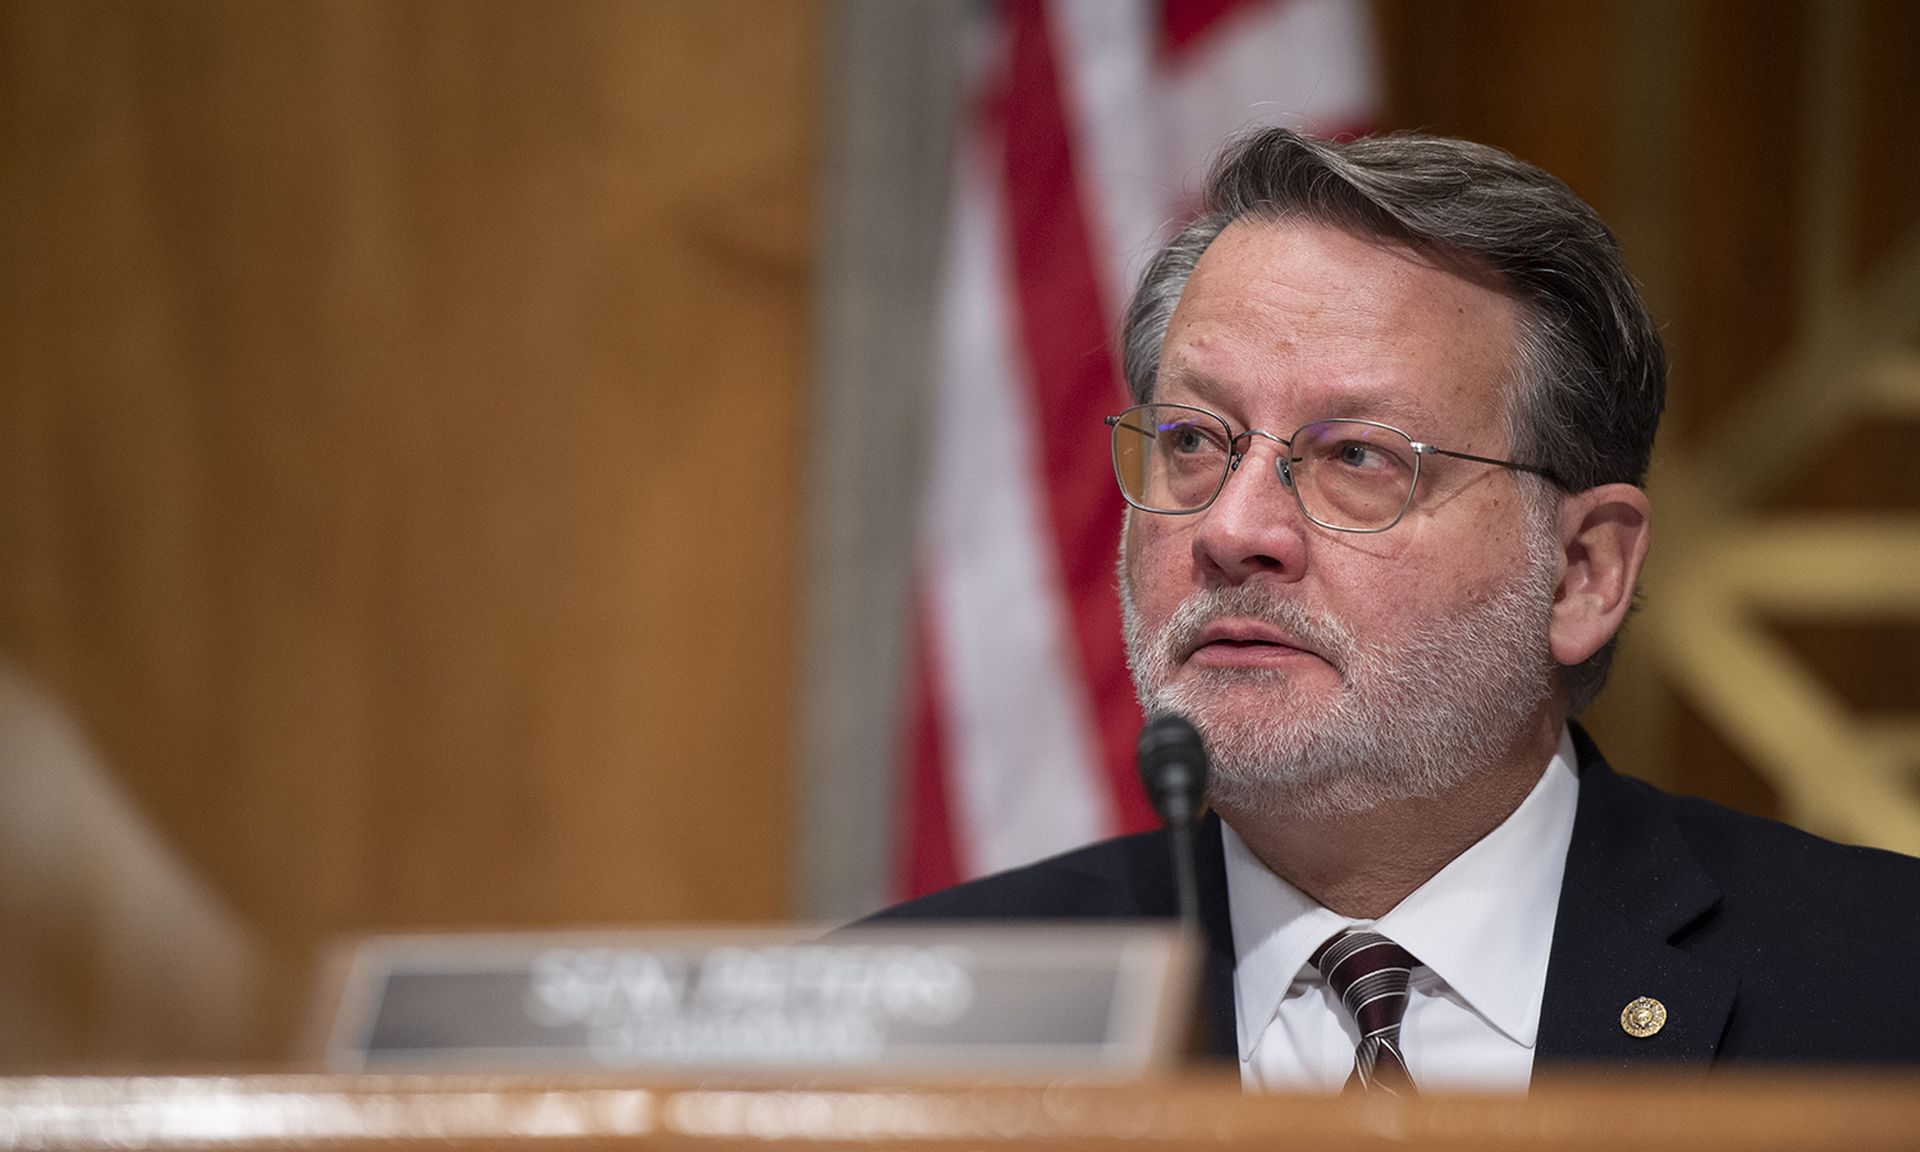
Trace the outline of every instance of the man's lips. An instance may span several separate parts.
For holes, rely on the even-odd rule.
[[[1211,622],[1202,628],[1193,641],[1181,654],[1181,661],[1196,660],[1205,663],[1221,662],[1228,663],[1266,662],[1304,656],[1325,659],[1320,653],[1287,633],[1259,621],[1230,619]]]

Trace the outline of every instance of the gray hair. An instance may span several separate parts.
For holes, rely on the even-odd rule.
[[[1614,482],[1644,485],[1666,390],[1666,357],[1659,335],[1611,233],[1592,210],[1558,179],[1497,149],[1453,139],[1405,133],[1335,143],[1276,128],[1249,133],[1229,146],[1209,174],[1201,214],[1179,231],[1149,263],[1127,310],[1121,336],[1124,375],[1135,403],[1150,401],[1159,369],[1161,346],[1177,302],[1203,252],[1230,223],[1243,217],[1272,222],[1294,218],[1403,243],[1488,268],[1521,306],[1521,330],[1507,412],[1510,455],[1550,472],[1568,492]],[[1607,677],[1615,644],[1611,640],[1584,664],[1562,670],[1574,715],[1596,698]]]

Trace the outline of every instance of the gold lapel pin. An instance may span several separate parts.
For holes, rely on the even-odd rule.
[[[1620,1019],[1621,1026],[1626,1033],[1636,1038],[1648,1038],[1661,1031],[1667,1020],[1667,1009],[1659,1000],[1648,997],[1640,997],[1628,1003],[1622,1011]]]

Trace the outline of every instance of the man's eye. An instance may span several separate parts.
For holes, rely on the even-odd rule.
[[[1173,451],[1183,454],[1194,454],[1208,451],[1212,445],[1212,439],[1201,429],[1193,425],[1178,425],[1166,429],[1163,433]]]
[[[1348,440],[1340,442],[1336,447],[1332,457],[1342,466],[1358,470],[1378,470],[1395,468],[1398,463],[1393,454],[1375,445],[1362,441]]]

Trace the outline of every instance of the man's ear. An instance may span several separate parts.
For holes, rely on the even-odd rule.
[[[1562,500],[1558,515],[1558,531],[1564,567],[1556,592],[1550,627],[1550,650],[1559,665],[1579,665],[1612,638],[1624,622],[1650,543],[1649,501],[1643,489],[1627,484],[1608,484],[1571,494]]]

